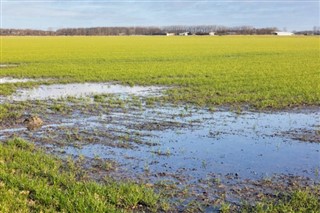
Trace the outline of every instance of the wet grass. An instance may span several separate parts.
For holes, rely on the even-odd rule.
[[[12,123],[16,121],[17,119],[21,117],[24,108],[23,105],[17,104],[19,105],[11,104],[0,104],[0,122],[1,124],[4,120],[6,123],[7,124]]]
[[[169,206],[160,199],[159,195],[155,194],[152,189],[144,186],[126,182],[117,183],[110,180],[106,180],[102,183],[97,183],[90,180],[84,171],[76,167],[72,161],[63,162],[53,157],[46,155],[31,144],[19,139],[13,139],[0,145],[0,212],[30,212],[28,211],[45,212],[125,212],[134,210],[141,211],[156,211],[160,210],[161,206]]]
[[[256,205],[252,207],[244,205],[242,209],[243,213],[251,212],[264,213],[271,213],[294,212],[320,212],[320,201],[319,194],[310,192],[310,190],[299,190],[276,197],[276,199],[272,199],[266,200],[266,199],[262,202],[257,203]],[[319,193],[319,188],[318,191]]]
[[[168,90],[168,96],[165,100],[174,103],[189,103],[212,106],[219,105],[234,105],[239,106],[248,105],[255,108],[264,109],[268,108],[279,109],[301,106],[319,105],[320,100],[319,63],[319,41],[317,37],[287,37],[283,38],[268,36],[228,36],[226,37],[60,37],[4,37],[2,49],[3,55],[1,63],[5,64],[10,63],[20,64],[19,66],[1,70],[1,76],[10,76],[22,78],[55,78],[56,82],[115,81],[130,85],[165,85],[174,86]],[[8,84],[0,85],[0,94],[5,95],[12,93],[18,86],[35,85],[35,81],[30,83]],[[148,104],[153,104],[154,100],[150,100]]]

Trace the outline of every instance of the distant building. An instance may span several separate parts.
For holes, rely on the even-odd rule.
[[[191,34],[192,33],[187,32],[183,32],[178,34],[181,36],[187,36]]]
[[[170,36],[175,36],[175,33],[168,33],[165,35]]]
[[[280,36],[290,36],[295,35],[293,33],[289,32],[275,32],[272,34]]]
[[[210,37],[211,36],[214,36],[215,34],[215,32],[209,32]]]

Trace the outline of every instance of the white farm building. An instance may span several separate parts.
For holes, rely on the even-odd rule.
[[[289,32],[275,32],[272,34],[280,36],[290,36],[295,35],[293,33]]]
[[[178,34],[181,36],[187,36],[191,33],[187,32],[183,32]]]

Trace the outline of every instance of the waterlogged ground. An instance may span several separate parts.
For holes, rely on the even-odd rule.
[[[36,81],[33,79],[19,79],[7,77],[3,78],[0,78],[0,84],[14,83],[18,83],[29,82]]]
[[[3,68],[13,68],[18,66],[18,64],[0,64],[0,69]]]
[[[192,203],[200,203],[208,211],[215,210],[215,205],[221,202],[227,202],[237,206],[243,201],[254,202],[265,196],[274,196],[281,191],[297,187],[311,186],[319,183],[320,156],[319,109],[297,110],[277,112],[261,112],[231,111],[227,108],[211,110],[189,106],[177,106],[154,101],[154,96],[160,96],[163,87],[130,87],[108,84],[69,84],[63,85],[40,86],[39,88],[30,90],[21,90],[9,97],[3,97],[1,101],[23,106],[23,115],[20,119],[2,124],[0,131],[0,139],[4,140],[14,137],[21,137],[35,143],[64,158],[72,157],[85,167],[90,175],[98,180],[107,175],[117,179],[130,179],[151,185],[164,192],[176,202],[177,208],[182,210]],[[29,132],[23,124],[23,119],[34,113],[43,119],[44,125],[40,128]]]
[[[66,84],[44,85],[40,86],[36,88],[30,89],[20,89],[14,94],[8,97],[3,97],[2,100],[19,101],[39,100],[54,99],[59,99],[69,97],[83,97],[91,95],[110,94],[118,94],[122,96],[135,95],[145,96],[156,95],[160,93],[158,92],[164,88],[152,86],[148,87],[134,86],[124,86],[106,83],[82,83],[84,84],[76,83],[72,84]],[[32,79],[19,79],[1,78],[0,82],[10,83],[13,82],[23,82],[32,81]]]

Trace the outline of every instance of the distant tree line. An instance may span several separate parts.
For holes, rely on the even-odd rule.
[[[300,35],[320,35],[320,26],[315,26],[314,25],[313,30],[297,31],[294,32],[295,34]]]
[[[112,36],[119,35],[166,35],[166,33],[173,33],[177,34],[185,32],[196,35],[205,35],[211,32],[215,32],[217,34],[271,34],[278,29],[276,28],[262,28],[258,29],[251,27],[246,26],[238,27],[231,27],[233,28],[228,27],[212,25],[204,25],[190,26],[174,25],[176,26],[152,27],[105,27],[83,28],[72,28],[60,29],[56,31],[56,35],[114,35]]]
[[[37,30],[29,29],[0,29],[0,34],[6,36],[4,35],[9,35],[26,36],[47,36],[56,35],[56,32],[54,31]]]
[[[31,36],[74,36],[78,35],[83,36],[110,36],[133,35],[165,35],[168,33],[172,33],[177,34],[187,32],[193,35],[207,35],[211,32],[213,32],[217,35],[268,35],[279,30],[274,27],[260,28],[256,28],[249,26],[228,27],[217,25],[198,25],[192,26],[176,25],[173,26],[155,27],[150,26],[148,27],[103,27],[81,28],[64,28],[53,31],[54,30],[43,30],[21,29],[0,29],[1,35]],[[319,28],[315,28],[314,31],[311,31],[308,33],[316,31],[319,32]]]

